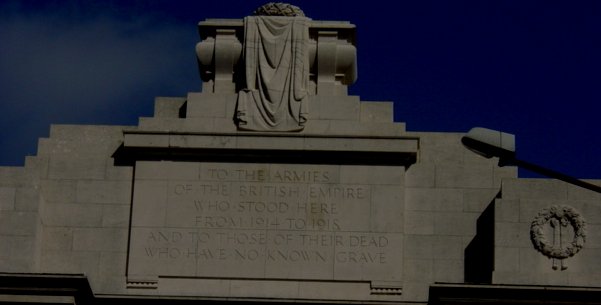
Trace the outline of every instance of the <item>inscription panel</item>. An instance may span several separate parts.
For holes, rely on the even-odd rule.
[[[402,275],[403,168],[382,166],[201,163],[139,161],[136,165],[128,273],[130,277],[153,277],[160,276],[245,278],[252,279],[284,279],[400,282]]]

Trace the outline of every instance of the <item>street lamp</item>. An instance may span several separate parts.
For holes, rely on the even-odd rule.
[[[540,174],[567,182],[596,192],[601,193],[601,187],[575,178],[559,172],[521,160],[517,159],[515,155],[515,135],[480,127],[473,127],[462,139],[462,144],[472,151],[487,158],[499,157],[499,166],[511,165],[521,167]]]

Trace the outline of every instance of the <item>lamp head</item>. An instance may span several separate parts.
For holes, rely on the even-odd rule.
[[[511,134],[489,129],[480,127],[473,127],[462,139],[462,144],[472,151],[487,158],[498,157],[503,160],[515,159],[515,136]]]

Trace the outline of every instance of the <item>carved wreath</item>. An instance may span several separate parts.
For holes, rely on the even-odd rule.
[[[551,258],[560,259],[564,259],[573,256],[583,248],[586,238],[586,226],[584,218],[573,208],[569,206],[559,206],[555,205],[541,210],[537,216],[531,224],[530,233],[532,242],[535,248],[543,254]],[[546,239],[544,232],[544,225],[551,220],[551,226],[566,226],[570,223],[573,228],[574,232],[573,240],[565,246],[556,247]]]
[[[253,13],[254,15],[269,16],[286,16],[290,17],[297,16],[305,16],[303,11],[298,7],[290,4],[279,2],[278,3],[270,2],[256,9]]]

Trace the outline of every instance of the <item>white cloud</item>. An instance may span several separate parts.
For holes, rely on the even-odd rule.
[[[50,123],[83,123],[134,124],[137,116],[151,114],[153,96],[160,95],[185,95],[187,91],[197,91],[200,86],[194,55],[194,44],[197,39],[194,25],[169,24],[150,17],[131,20],[123,20],[107,14],[100,14],[87,19],[65,19],[59,13],[39,12],[32,14],[12,14],[0,20],[0,111],[0,144],[3,148],[0,154],[0,164],[14,164],[17,157],[20,163],[24,155],[34,153],[37,137],[44,136]]]

